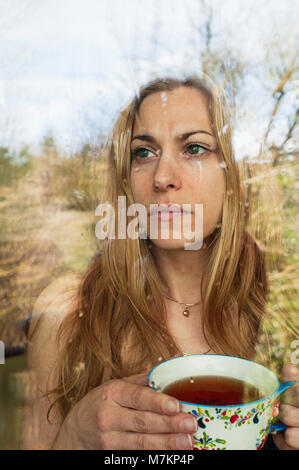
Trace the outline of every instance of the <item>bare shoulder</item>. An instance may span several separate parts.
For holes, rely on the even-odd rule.
[[[59,346],[57,340],[57,334],[60,324],[72,307],[80,282],[80,276],[75,275],[61,276],[52,282],[40,293],[33,307],[32,318],[29,330],[29,341],[27,355],[28,377],[28,386],[24,398],[24,406],[22,416],[21,439],[20,445],[22,449],[50,449],[53,442],[61,425],[61,419],[57,410],[53,410],[51,424],[47,419],[47,412],[53,400],[52,394],[46,395],[57,386],[57,377],[56,373],[57,365],[60,355]]]
[[[80,275],[74,274],[69,274],[60,277],[52,281],[40,294],[36,300],[33,308],[29,331],[29,340],[31,340],[37,332],[39,330],[43,327],[48,327],[57,328],[69,310],[76,295],[81,279]]]
[[[69,299],[73,296],[77,289],[79,285],[81,278],[78,274],[69,274],[60,277],[54,280],[41,292],[36,301],[34,306],[33,317],[37,314],[54,306],[64,309],[65,303],[68,303]]]

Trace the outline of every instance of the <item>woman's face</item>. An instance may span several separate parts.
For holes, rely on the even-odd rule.
[[[156,92],[143,100],[135,119],[131,143],[131,184],[134,200],[146,208],[146,222],[143,218],[142,225],[147,224],[146,229],[147,235],[157,247],[168,249],[179,249],[195,240],[187,236],[182,224],[191,221],[191,233],[198,233],[199,222],[200,210],[196,210],[196,204],[201,205],[203,212],[202,234],[204,239],[213,232],[216,226],[221,220],[223,198],[225,189],[224,171],[217,153],[216,140],[213,134],[206,98],[200,91],[195,88],[181,86],[170,92]],[[187,211],[171,214],[168,208],[171,203],[174,209],[182,209],[184,204],[190,204],[191,216]],[[150,229],[158,226],[158,236],[151,237]],[[151,207],[158,208],[159,204],[166,212],[150,212]],[[181,224],[178,232],[178,223]]]

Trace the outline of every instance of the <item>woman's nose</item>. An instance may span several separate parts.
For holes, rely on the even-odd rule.
[[[155,190],[160,191],[166,191],[170,189],[179,189],[181,185],[181,179],[179,169],[176,164],[171,158],[167,157],[160,157],[158,165],[154,175],[153,184]]]

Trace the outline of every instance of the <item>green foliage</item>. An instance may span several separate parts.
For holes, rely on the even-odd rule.
[[[97,184],[95,175],[93,173],[93,168],[92,163],[85,153],[79,153],[69,158],[61,158],[52,165],[52,186],[53,196],[64,201],[66,209],[72,209],[84,211],[93,210],[95,206],[95,188]]]
[[[274,230],[280,230],[281,242],[273,247],[274,252],[275,264],[269,273],[270,286],[269,311],[262,328],[258,349],[258,354],[265,364],[270,366],[272,370],[279,373],[286,362],[290,362],[290,355],[292,351],[290,347],[293,340],[298,339],[299,333],[299,324],[298,311],[299,307],[298,296],[298,267],[299,263],[298,246],[299,239],[296,228],[298,208],[298,200],[296,184],[297,178],[297,167],[295,162],[286,164],[278,164],[278,172],[273,180],[273,186],[279,184],[275,188],[280,188],[281,198],[279,208],[279,219]],[[266,201],[269,214],[274,210],[273,201],[269,196]]]
[[[32,166],[32,157],[29,151],[29,147],[26,147],[18,154],[11,152],[8,148],[4,147],[0,147],[0,186],[11,186],[28,173]]]

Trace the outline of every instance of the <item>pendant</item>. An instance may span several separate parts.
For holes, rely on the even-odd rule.
[[[183,311],[183,315],[186,317],[188,317],[190,312],[188,309],[186,309]]]

